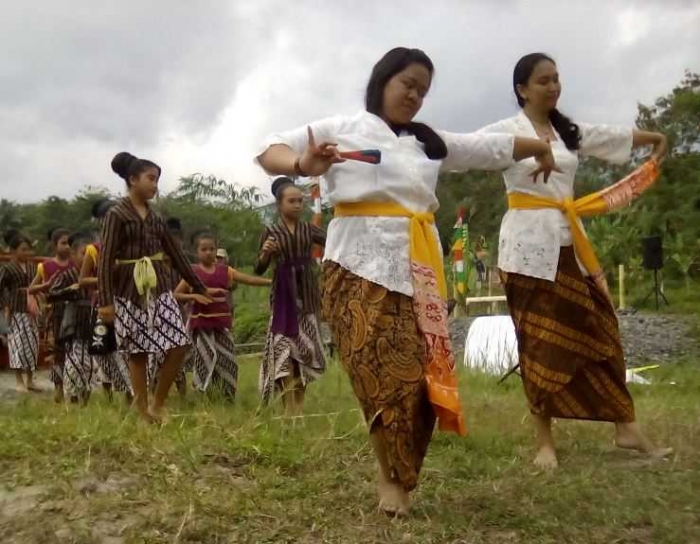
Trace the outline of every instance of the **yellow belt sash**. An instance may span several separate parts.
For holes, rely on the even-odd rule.
[[[149,257],[147,256],[137,259],[118,259],[116,262],[117,265],[125,265],[134,264],[134,269],[133,274],[136,287],[140,296],[146,296],[148,301],[151,291],[157,287],[157,275],[153,263],[155,261],[164,261],[164,255],[161,251]]]
[[[434,232],[433,226],[435,222],[434,214],[429,212],[421,213],[411,211],[395,203],[387,202],[354,202],[337,204],[334,208],[334,215],[338,217],[361,216],[390,217],[404,217],[410,219],[410,257],[411,261],[430,267],[434,270],[440,294],[443,300],[447,300],[447,291],[442,257],[439,244]]]
[[[538,196],[521,193],[512,193],[508,195],[509,209],[558,209],[564,214],[568,221],[572,234],[574,249],[577,256],[586,270],[598,285],[609,295],[603,271],[593,248],[580,223],[579,218],[600,215],[620,208],[630,203],[655,182],[659,175],[659,162],[655,159],[651,159],[617,183],[607,188],[575,200],[568,198],[562,201],[542,196]]]

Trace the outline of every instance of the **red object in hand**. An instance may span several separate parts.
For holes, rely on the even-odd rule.
[[[376,149],[371,149],[367,150],[352,151],[344,152],[340,152],[341,158],[374,164],[379,164],[381,161],[381,151]]]

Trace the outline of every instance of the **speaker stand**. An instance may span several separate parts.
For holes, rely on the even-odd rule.
[[[659,285],[658,278],[658,269],[654,269],[654,286],[652,290],[645,298],[642,303],[644,305],[647,301],[653,294],[655,297],[655,307],[658,312],[659,309],[659,298],[660,296],[668,307],[670,305],[667,299],[661,289]]]

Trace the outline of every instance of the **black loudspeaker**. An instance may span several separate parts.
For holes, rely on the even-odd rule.
[[[643,255],[643,267],[649,270],[659,270],[663,268],[663,251],[662,240],[660,236],[650,236],[642,239]]]

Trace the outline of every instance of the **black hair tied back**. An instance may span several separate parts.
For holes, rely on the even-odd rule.
[[[109,198],[105,197],[98,200],[93,203],[91,210],[91,214],[94,219],[101,219],[105,217],[107,212],[117,203]]]
[[[556,64],[554,60],[548,55],[543,53],[533,53],[524,56],[517,63],[514,69],[513,76],[513,89],[518,103],[520,107],[524,107],[525,101],[518,92],[517,86],[527,84],[536,66],[542,61],[546,61]],[[568,117],[555,108],[549,112],[549,118],[552,125],[560,136],[569,150],[575,150],[579,149],[581,136],[579,127]]]
[[[285,189],[290,186],[294,186],[294,181],[290,178],[285,176],[281,176],[276,178],[273,182],[271,188],[271,192],[278,202],[282,199],[283,195]]]
[[[139,175],[150,168],[157,168],[159,176],[161,172],[161,168],[155,163],[149,160],[138,158],[127,152],[120,152],[111,160],[111,167],[114,172],[128,183],[130,177]]]
[[[419,49],[411,49],[403,47],[397,47],[386,53],[374,66],[365,92],[365,110],[382,118],[384,88],[393,77],[413,64],[420,64],[428,70],[432,78],[434,71],[434,65],[426,53]],[[425,123],[411,122],[406,125],[398,126],[390,126],[398,135],[402,130],[413,134],[417,140],[423,143],[426,156],[432,160],[443,160],[447,155],[447,148],[445,143],[439,135]]]

